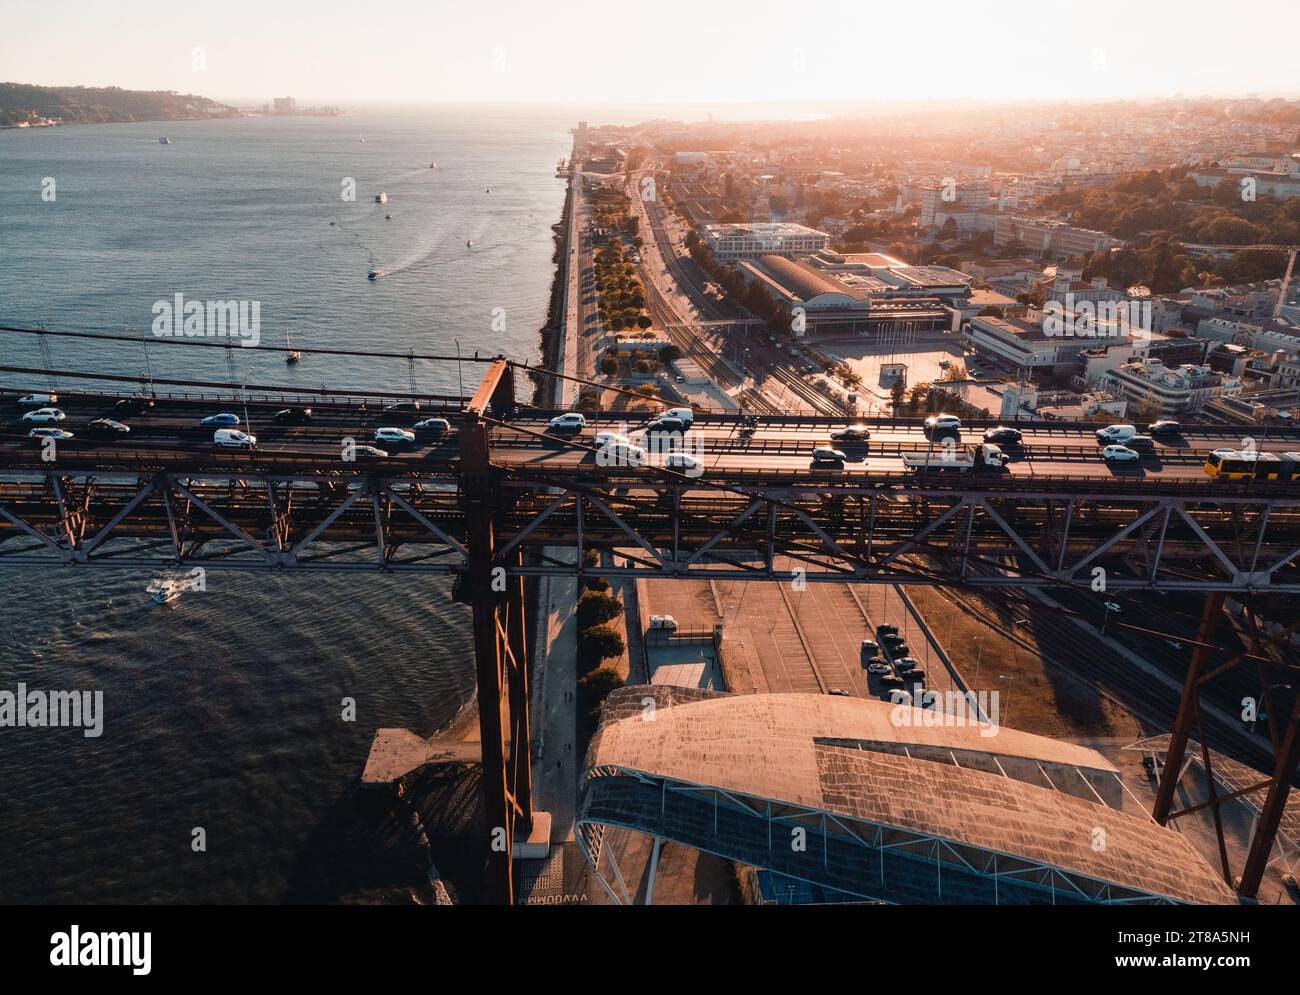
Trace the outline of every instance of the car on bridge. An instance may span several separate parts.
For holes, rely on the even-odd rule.
[[[21,421],[30,424],[48,424],[55,423],[65,420],[66,416],[62,410],[54,407],[43,407],[27,412],[22,416]]]
[[[858,443],[867,442],[870,438],[870,434],[864,425],[858,424],[830,431],[830,439],[835,442],[854,442]]]
[[[703,473],[704,465],[701,459],[691,454],[679,451],[672,451],[665,457],[664,466],[668,469],[686,473],[693,476],[698,476]]]
[[[145,397],[131,397],[118,400],[114,406],[114,413],[121,417],[144,413],[154,408],[155,400]]]
[[[129,426],[119,421],[105,417],[92,420],[86,426],[86,432],[92,436],[103,438],[115,438],[129,434],[130,430]]]
[[[383,406],[383,411],[389,413],[416,413],[423,409],[419,401],[410,400],[394,402]]]
[[[26,408],[38,408],[56,405],[58,402],[58,395],[52,391],[48,393],[35,393],[24,395],[18,398],[16,402],[18,406]]]
[[[644,430],[650,433],[682,432],[690,428],[691,422],[677,417],[664,414],[653,419],[645,425]]]
[[[1155,445],[1155,441],[1151,436],[1138,434],[1131,437],[1123,444],[1128,447],[1135,450],[1148,451],[1154,450]]]
[[[1108,445],[1102,449],[1101,454],[1102,459],[1107,462],[1133,462],[1140,459],[1140,453],[1123,445]]]
[[[998,426],[984,431],[983,440],[989,443],[1012,444],[1019,445],[1023,438],[1021,431],[1005,426]]]
[[[228,448],[250,450],[255,449],[257,442],[256,437],[237,429],[226,429],[215,430],[213,437],[213,446],[220,448]]]
[[[28,431],[28,437],[32,439],[45,439],[47,438],[62,441],[72,439],[75,435],[70,431],[55,427],[34,427]]]
[[[844,451],[825,446],[817,446],[812,453],[812,465],[832,465],[842,468],[847,458]]]
[[[1095,431],[1095,435],[1099,443],[1113,443],[1122,444],[1137,434],[1136,426],[1129,424],[1113,424]]]
[[[413,427],[417,432],[426,432],[436,436],[442,436],[448,434],[451,429],[451,424],[448,419],[441,417],[431,417],[415,423]]]
[[[373,441],[387,444],[411,446],[415,444],[416,437],[413,431],[391,426],[377,428],[373,434]]]
[[[388,451],[369,445],[362,444],[354,446],[353,453],[356,458],[388,458],[390,455]]]
[[[313,415],[312,409],[304,407],[291,407],[277,411],[273,416],[273,422],[277,424],[302,425],[311,422]]]
[[[1171,419],[1163,419],[1150,423],[1147,428],[1147,432],[1151,435],[1176,435],[1181,434],[1182,429],[1180,423]]]
[[[955,437],[959,434],[962,427],[960,419],[956,415],[944,414],[937,414],[926,418],[923,424],[924,430],[927,435],[937,438]]]
[[[568,412],[549,419],[547,426],[548,430],[558,432],[578,432],[586,428],[586,420],[584,414],[577,412]]]
[[[237,414],[224,412],[202,418],[200,424],[203,426],[223,426],[232,427],[241,424],[241,419]]]

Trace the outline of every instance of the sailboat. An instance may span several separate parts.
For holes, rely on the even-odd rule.
[[[288,350],[285,360],[287,364],[295,364],[301,360],[301,353],[293,348],[290,333],[286,332],[286,346]]]

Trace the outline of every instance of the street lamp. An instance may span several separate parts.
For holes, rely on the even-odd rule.
[[[978,636],[974,638],[978,644],[977,653],[977,659],[974,680],[974,688],[978,690],[978,683],[980,664],[982,657],[982,649],[985,636]]]
[[[1014,675],[999,675],[999,680],[1005,680],[1008,682],[1006,694],[1006,702],[1002,710],[1001,724],[1005,725],[1009,717],[1009,708],[1011,683],[1014,679]]]

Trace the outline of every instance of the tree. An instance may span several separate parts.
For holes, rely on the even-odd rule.
[[[577,616],[580,629],[587,629],[615,619],[623,611],[623,605],[620,599],[610,594],[589,590],[580,597],[577,604]]]
[[[587,629],[580,634],[578,640],[578,661],[587,670],[593,669],[604,659],[621,656],[625,649],[625,643],[620,633],[609,625],[601,624]]]
[[[599,718],[600,709],[609,693],[625,685],[625,681],[613,667],[602,666],[586,674],[578,680],[577,684],[583,711],[593,722]]]
[[[896,415],[900,411],[904,403],[906,388],[903,378],[899,377],[895,381],[891,388],[891,404]]]

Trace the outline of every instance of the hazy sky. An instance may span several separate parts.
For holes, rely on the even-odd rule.
[[[653,0],[582,2],[559,0],[394,0],[359,4],[331,0],[118,0],[110,3],[49,0],[0,0],[0,79],[21,82],[188,90],[219,99],[264,102],[277,95],[293,95],[301,101],[548,102],[568,104],[876,101],[938,98],[1086,100],[1128,96],[1200,95],[1300,95],[1300,1],[1262,0],[1239,6],[1216,0],[1091,0],[1085,3],[1008,0],[903,3],[874,0]]]

